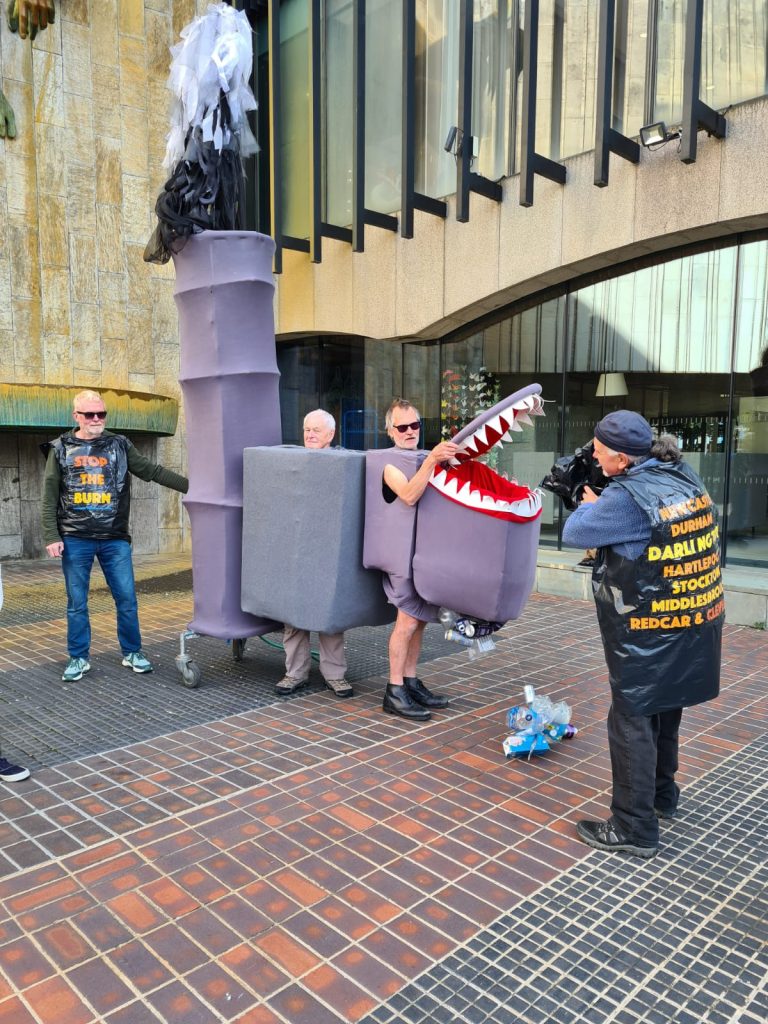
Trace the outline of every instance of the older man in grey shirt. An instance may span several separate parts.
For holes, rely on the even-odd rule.
[[[285,624],[283,642],[286,658],[285,675],[276,686],[276,692],[280,695],[291,695],[308,682],[311,665],[310,632]],[[344,632],[335,634],[319,633],[320,670],[327,687],[339,698],[351,697],[354,691],[345,677],[347,667],[344,649]],[[326,411],[318,409],[307,414],[304,419],[303,433],[305,448],[320,449],[330,447],[335,434],[336,424],[333,416]]]

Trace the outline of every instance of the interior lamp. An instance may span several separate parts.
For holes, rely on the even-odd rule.
[[[604,373],[600,375],[595,396],[600,398],[626,396],[628,392],[626,381],[623,373],[619,372],[617,373]]]

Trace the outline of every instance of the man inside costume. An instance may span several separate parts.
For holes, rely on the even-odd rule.
[[[662,437],[655,444],[650,424],[637,413],[622,410],[607,415],[595,426],[594,455],[610,482],[599,497],[587,486],[582,502],[566,522],[562,539],[569,546],[598,548],[592,581],[598,619],[609,673],[612,700],[607,723],[612,772],[611,817],[606,821],[579,821],[577,835],[590,847],[648,858],[656,855],[659,843],[659,819],[674,819],[678,812],[679,789],[674,779],[678,766],[678,739],[682,709],[714,699],[718,695],[724,606],[720,566],[718,513],[700,478],[682,460],[673,438]]]
[[[140,674],[153,670],[142,649],[129,534],[130,474],[186,494],[188,479],[141,456],[128,438],[105,430],[107,410],[99,393],[87,389],[74,397],[73,416],[76,427],[49,444],[42,499],[43,538],[49,557],[61,557],[67,595],[67,636],[69,660],[61,679],[75,682],[90,670],[89,656],[91,633],[88,606],[90,579],[94,558],[99,562],[116,605],[118,638],[123,655],[122,664]]]
[[[311,665],[310,632],[285,624],[283,642],[286,658],[285,675],[276,686],[276,692],[280,695],[290,695],[308,682]],[[344,649],[344,632],[332,634],[319,633],[320,670],[327,687],[340,699],[353,696],[353,689],[345,677],[347,667]],[[325,449],[330,447],[335,434],[336,426],[334,417],[328,412],[319,409],[305,415],[303,426],[304,446],[311,449]]]
[[[430,708],[442,708],[448,705],[448,698],[431,692],[417,677],[417,667],[426,623],[438,621],[438,608],[420,598],[410,578],[383,573],[383,586],[388,600],[397,610],[397,617],[389,643],[390,680],[383,699],[383,711],[423,722],[431,717]],[[387,502],[399,501],[413,507],[423,495],[435,466],[450,459],[456,454],[457,445],[452,442],[441,442],[427,454],[418,469],[409,479],[397,465],[387,463],[383,475],[384,497]],[[388,435],[397,449],[417,452],[421,427],[420,414],[408,400],[396,399],[386,413],[385,425]]]

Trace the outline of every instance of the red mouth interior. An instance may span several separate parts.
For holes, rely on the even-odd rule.
[[[466,482],[470,482],[470,489],[491,497],[495,500],[513,502],[528,498],[531,494],[530,488],[505,479],[485,464],[474,459],[466,461],[455,467],[445,467],[449,478],[458,480],[460,489]]]

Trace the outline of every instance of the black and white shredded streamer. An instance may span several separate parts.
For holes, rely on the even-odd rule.
[[[173,95],[170,130],[164,165],[171,170],[156,203],[157,225],[144,251],[144,261],[163,264],[181,249],[191,234],[205,230],[236,230],[244,228],[244,179],[243,158],[257,149],[247,121],[247,111],[257,107],[249,85],[252,63],[251,31],[245,14],[221,3],[210,5],[206,14],[190,23],[181,33],[181,42],[171,49],[173,57],[168,85]]]

